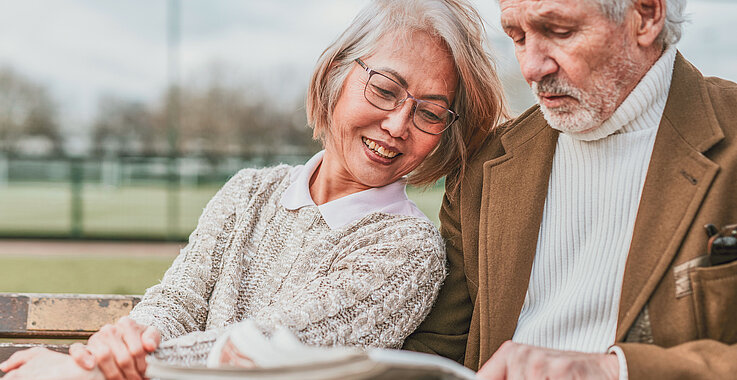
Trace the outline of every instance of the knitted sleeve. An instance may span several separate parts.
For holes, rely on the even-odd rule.
[[[381,213],[366,217],[376,222],[360,223],[338,241],[323,241],[316,250],[327,254],[337,251],[336,259],[322,268],[316,276],[291,292],[284,292],[268,306],[251,317],[267,335],[280,325],[291,331],[305,344],[324,346],[342,345],[368,347],[400,347],[403,341],[420,323],[430,310],[446,273],[443,241],[434,225],[424,220],[411,217],[388,217]]]
[[[193,331],[204,330],[209,310],[208,300],[219,275],[222,263],[221,257],[235,226],[235,211],[237,202],[246,202],[256,193],[262,182],[263,172],[275,169],[243,169],[222,187],[206,206],[196,228],[189,237],[189,244],[184,248],[166,272],[161,282],[147,290],[142,300],[130,313],[130,317],[139,323],[156,327],[162,333],[162,340],[167,340]]]
[[[374,214],[376,222],[359,224],[337,241],[324,241],[318,249],[328,254],[335,254],[336,260],[322,268],[319,274],[294,292],[285,292],[251,318],[264,333],[269,334],[279,325],[291,330],[304,344],[322,346],[346,345],[350,346],[399,348],[406,337],[416,328],[428,313],[446,274],[444,245],[438,231],[431,223],[411,217],[387,217]],[[159,360],[178,365],[205,365],[208,355],[218,337],[234,325],[218,329],[195,332],[164,342],[153,355]]]

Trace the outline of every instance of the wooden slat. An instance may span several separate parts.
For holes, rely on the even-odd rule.
[[[0,293],[0,338],[86,338],[107,323],[113,323],[121,317],[127,315],[130,311],[140,300],[140,296],[105,295],[89,294],[43,294],[21,293]]]
[[[30,348],[39,346],[48,348],[55,351],[63,353],[68,353],[68,349],[69,345],[38,344],[24,344],[4,343],[0,343],[0,362],[2,362],[9,358],[14,352]]]
[[[24,332],[26,329],[28,306],[28,297],[21,295],[4,296],[0,295],[0,332],[19,333]]]

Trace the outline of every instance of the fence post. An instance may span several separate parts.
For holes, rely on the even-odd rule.
[[[179,208],[180,204],[179,197],[179,176],[178,163],[176,157],[170,156],[168,163],[167,198],[167,238],[170,240],[175,240],[179,234]]]
[[[9,161],[6,155],[2,153],[0,153],[0,187],[2,187],[8,184],[9,174],[8,166],[8,161]]]
[[[74,238],[81,238],[83,231],[83,204],[82,200],[83,184],[83,162],[81,158],[73,158],[69,160],[70,167],[71,199],[71,228],[70,235]]]

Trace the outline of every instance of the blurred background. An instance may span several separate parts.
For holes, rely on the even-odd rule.
[[[302,163],[319,149],[306,125],[304,95],[314,64],[323,49],[343,31],[367,0],[178,1],[174,0],[0,0],[0,292],[51,292],[140,293],[158,280],[186,240],[207,200],[240,168]],[[686,11],[690,19],[678,49],[705,74],[737,81],[737,2],[729,0],[690,0]],[[514,114],[532,105],[533,99],[518,70],[510,40],[500,31],[498,6],[494,0],[475,0],[475,4],[486,21],[492,49]],[[436,222],[442,194],[442,183],[427,189],[409,189],[411,198]]]

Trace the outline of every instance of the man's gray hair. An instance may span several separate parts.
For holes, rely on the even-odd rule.
[[[666,4],[666,18],[664,27],[657,39],[667,45],[672,45],[678,42],[682,35],[682,25],[685,21],[684,15],[684,11],[686,4],[686,0],[665,0]],[[626,12],[633,4],[635,0],[592,0],[598,3],[601,8],[603,13],[611,20],[618,23],[623,22]]]

